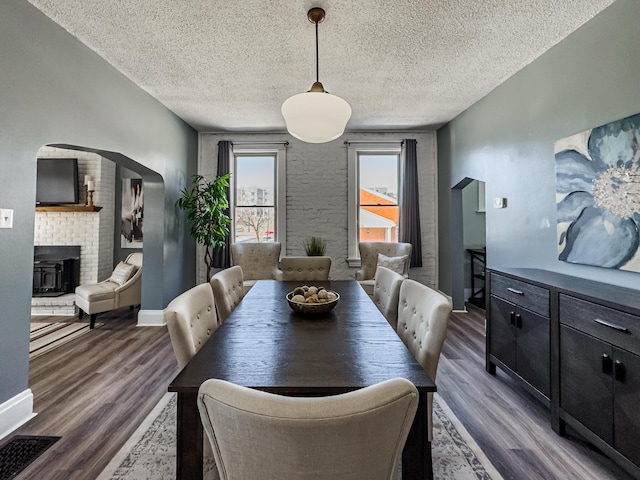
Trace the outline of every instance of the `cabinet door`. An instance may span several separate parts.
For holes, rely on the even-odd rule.
[[[635,464],[640,465],[640,407],[640,357],[625,351],[614,349],[614,416],[615,448]]]
[[[511,319],[516,309],[515,305],[491,295],[490,307],[491,335],[490,341],[491,353],[508,367],[515,371],[516,367],[516,330]]]
[[[549,319],[520,307],[516,312],[517,317],[516,322],[517,334],[516,365],[517,373],[534,387],[548,398],[550,397],[550,358]]]
[[[588,335],[579,332],[570,327],[560,325],[560,407],[611,445],[613,445],[613,356],[612,347],[608,344]]]

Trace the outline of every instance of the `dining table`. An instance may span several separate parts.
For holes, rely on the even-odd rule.
[[[432,479],[431,443],[428,437],[428,393],[437,391],[435,383],[422,368],[358,282],[354,280],[322,281],[308,282],[306,286],[314,286],[337,292],[340,297],[336,306],[328,313],[308,316],[292,311],[285,296],[302,283],[260,279],[249,291],[224,322],[169,385],[169,392],[177,392],[177,478],[183,480],[200,480],[203,474],[203,429],[197,405],[198,388],[206,380],[212,378],[222,379],[240,385],[276,394],[294,396],[323,396],[345,393],[397,377],[406,378],[416,386],[419,394],[418,408],[402,454],[402,480]]]

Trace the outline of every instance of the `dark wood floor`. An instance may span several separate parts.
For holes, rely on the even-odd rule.
[[[136,327],[133,313],[125,309],[98,318],[105,325],[32,361],[30,367],[30,387],[34,393],[36,417],[18,430],[15,434],[54,435],[63,437],[17,478],[21,480],[31,479],[92,480],[98,475],[166,391],[170,381],[178,371],[166,329],[162,327]],[[453,313],[439,367],[437,382],[440,395],[459,418],[505,479],[529,480],[538,479],[630,479],[627,475],[601,454],[575,437],[559,437],[550,429],[548,411],[515,385],[508,376],[499,371],[495,378],[484,371],[484,310],[472,309],[469,314]],[[69,321],[69,317],[58,317],[57,321]]]

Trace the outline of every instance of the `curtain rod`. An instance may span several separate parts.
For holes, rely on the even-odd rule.
[[[271,144],[278,145],[282,145],[287,146],[289,145],[289,141],[245,141],[237,142],[231,141],[232,145],[273,145]]]
[[[350,140],[345,140],[343,145],[360,144],[396,144],[401,143],[399,144],[403,146],[404,140],[356,140],[348,141]]]

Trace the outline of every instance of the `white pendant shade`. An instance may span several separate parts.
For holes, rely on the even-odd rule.
[[[343,99],[326,92],[318,77],[319,66],[318,53],[318,24],[324,20],[325,12],[322,8],[316,7],[310,9],[307,13],[307,17],[311,23],[315,23],[316,39],[316,80],[308,92],[295,95],[289,98],[282,104],[281,111],[285,121],[288,132],[295,138],[308,143],[325,143],[336,139],[343,134],[347,123],[351,116],[352,111],[350,105]]]
[[[300,140],[310,143],[323,143],[331,141],[341,136],[344,132],[347,123],[350,118],[352,111],[350,106],[343,98],[324,92],[306,92],[289,97],[282,105],[281,110],[289,133]]]

